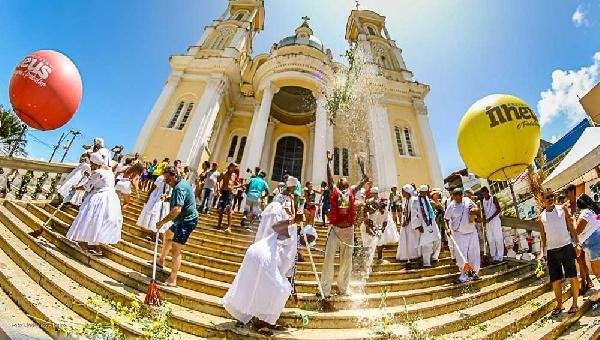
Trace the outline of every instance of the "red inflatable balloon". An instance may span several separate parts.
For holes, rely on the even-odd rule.
[[[26,57],[16,67],[11,79],[9,87],[9,98],[15,112],[24,123],[33,128],[41,130],[51,130],[61,127],[71,119],[80,104],[82,93],[82,84],[80,75],[74,63],[66,56],[56,51],[50,50],[41,50],[32,53]]]

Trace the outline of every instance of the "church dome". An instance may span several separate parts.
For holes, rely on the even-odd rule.
[[[312,30],[308,24],[309,17],[304,17],[304,23],[295,30],[295,34],[284,38],[279,41],[278,47],[283,47],[287,46],[300,45],[310,46],[324,52],[324,47],[322,42],[314,35]]]

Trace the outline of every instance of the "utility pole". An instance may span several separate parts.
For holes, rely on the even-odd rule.
[[[13,155],[17,148],[19,144],[23,139],[24,135],[26,131],[26,127],[28,127],[24,124],[23,123],[21,132],[17,140],[15,140],[13,145],[10,151],[8,156],[11,157],[13,157]]]
[[[49,163],[51,163],[54,156],[56,152],[60,146],[65,136],[65,133],[63,132],[57,144],[55,145],[54,146],[53,151],[49,159]]]
[[[77,130],[71,130],[70,129],[69,134],[72,134],[72,137],[69,143],[65,148],[65,151],[60,161],[62,163],[66,157],[69,150],[73,143],[75,138],[79,135],[81,135],[81,132]]]

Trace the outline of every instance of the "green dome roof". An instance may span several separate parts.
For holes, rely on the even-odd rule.
[[[319,50],[323,52],[324,51],[324,47],[322,43],[316,36],[312,35],[308,38],[300,38],[294,35],[283,38],[278,44],[279,48],[280,47],[296,45],[303,45],[310,46]]]

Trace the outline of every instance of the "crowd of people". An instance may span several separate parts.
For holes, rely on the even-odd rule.
[[[426,184],[393,186],[389,192],[380,191],[367,174],[363,160],[357,158],[360,180],[352,186],[344,176],[334,181],[331,152],[327,153],[327,179],[317,188],[310,182],[301,183],[298,178],[288,175],[271,191],[266,180],[267,174],[260,168],[246,170],[246,175],[241,177],[239,166],[231,162],[222,173],[217,163],[204,162],[190,184],[190,171],[176,159],[172,164],[168,157],[161,161],[143,162],[138,155],[111,157],[101,138],[96,138],[93,147],[82,155],[81,163],[67,176],[58,190],[64,204],[79,206],[79,211],[68,231],[67,238],[93,255],[102,256],[102,246],[119,242],[123,220],[122,211],[130,202],[130,197],[143,191],[149,193],[136,224],[145,230],[150,241],[164,234],[157,266],[162,269],[167,255],[171,254],[171,271],[164,285],[176,287],[183,248],[198,223],[199,216],[215,209],[218,216],[216,226],[209,226],[230,234],[232,228],[232,210],[243,211],[241,227],[256,230],[255,242],[248,249],[233,284],[223,299],[224,306],[232,316],[245,324],[251,321],[255,329],[267,334],[275,324],[288,298],[294,294],[294,274],[298,259],[302,260],[298,247],[313,247],[318,236],[315,224],[318,220],[327,226],[324,260],[317,296],[326,301],[333,295],[335,257],[338,251],[337,296],[349,296],[354,254],[363,252],[380,264],[390,263],[383,255],[385,247],[396,247],[395,261],[402,262],[407,266],[428,268],[437,265],[442,248],[447,247],[458,268],[456,284],[480,280],[479,273],[482,262],[494,264],[502,262],[511,245],[505,243],[500,217],[501,209],[499,201],[485,186],[477,194],[460,188],[436,189]],[[553,191],[545,192],[546,207],[539,215],[541,242],[540,256],[547,259],[549,275],[557,300],[556,315],[562,311],[562,278],[570,278],[573,300],[569,313],[577,312],[577,296],[586,292],[592,285],[587,266],[598,277],[600,273],[600,207],[588,196],[583,194],[576,197],[574,187],[567,187],[565,204],[557,204]],[[32,233],[36,238],[43,233],[41,229]],[[581,285],[577,278],[578,270],[581,276]],[[355,237],[355,230],[359,232],[360,240]],[[223,216],[228,219],[223,227]]]

